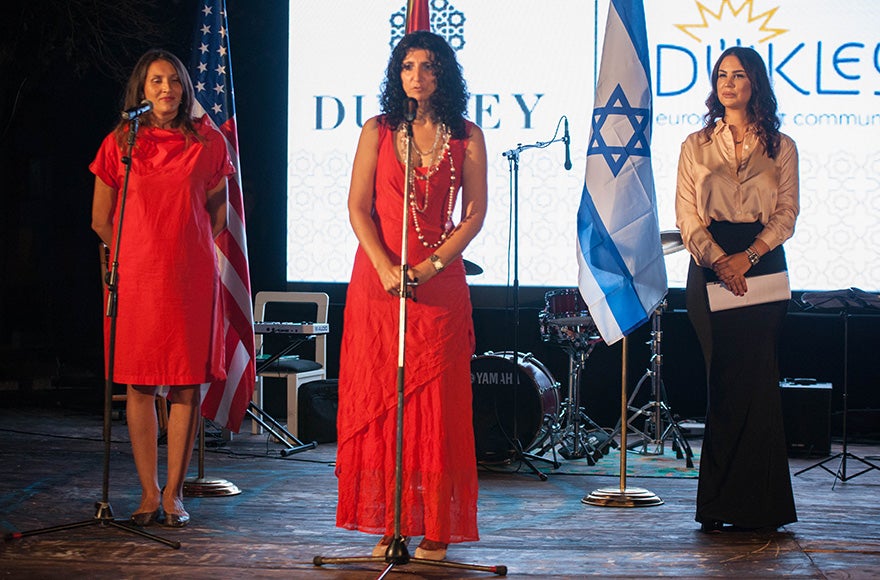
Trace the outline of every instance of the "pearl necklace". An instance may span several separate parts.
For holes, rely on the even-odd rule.
[[[443,134],[443,143],[440,149],[439,157],[436,164],[429,166],[425,175],[417,174],[414,167],[409,176],[409,204],[414,226],[419,240],[424,247],[432,249],[440,246],[449,236],[455,227],[451,217],[454,210],[456,183],[456,172],[453,158],[450,152],[450,146],[449,141],[452,134],[446,126],[442,124],[442,132],[439,126],[437,135]],[[430,180],[439,170],[444,158],[449,159],[450,171],[450,184],[446,204],[446,217],[443,231],[437,241],[433,243],[427,242],[421,228],[418,215],[424,214],[428,207],[430,199]],[[416,179],[425,182],[424,204],[419,206],[416,195]],[[409,141],[404,131],[404,142]],[[438,141],[435,137],[435,148]]]

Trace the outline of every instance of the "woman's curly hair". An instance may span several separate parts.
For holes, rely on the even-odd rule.
[[[433,120],[444,123],[451,130],[453,138],[460,139],[464,138],[466,133],[464,120],[469,96],[461,68],[451,47],[441,36],[427,31],[415,31],[404,36],[393,50],[387,67],[380,98],[381,109],[389,126],[397,128],[404,120],[404,104],[407,96],[403,88],[400,76],[404,59],[411,50],[420,49],[428,51],[432,55],[437,88],[430,98]]]
[[[777,113],[777,100],[772,89],[766,67],[762,58],[754,49],[741,46],[735,46],[727,49],[719,56],[712,71],[711,80],[712,89],[706,101],[708,110],[704,117],[705,128],[701,131],[706,140],[710,139],[718,119],[723,118],[725,111],[717,96],[717,84],[720,65],[724,58],[731,55],[739,59],[751,84],[751,97],[747,106],[747,113],[750,122],[754,124],[757,135],[769,157],[775,159],[779,149],[780,137],[779,130],[781,123]]]

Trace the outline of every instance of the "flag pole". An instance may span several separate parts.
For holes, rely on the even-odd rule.
[[[223,301],[227,378],[203,385],[200,422],[198,428],[198,477],[184,479],[183,495],[187,497],[211,497],[236,495],[242,491],[229,480],[205,477],[205,420],[211,420],[230,432],[239,432],[241,422],[248,412],[255,380],[254,328],[247,254],[244,206],[238,148],[231,60],[225,0],[211,0],[199,6],[194,28],[193,49],[189,70],[195,93],[194,112],[196,116],[206,116],[225,139],[230,160],[235,168],[234,178],[228,179],[228,219],[226,229],[215,238],[215,248],[220,259],[220,283],[226,296]],[[241,365],[241,356],[245,357],[243,372],[230,373],[230,365],[235,360]],[[215,85],[223,89],[218,92],[205,89]]]
[[[582,499],[582,503],[604,507],[647,507],[660,505],[664,503],[657,495],[647,489],[626,487],[626,456],[627,452],[626,437],[628,430],[626,426],[627,408],[627,392],[628,340],[625,335],[622,339],[621,395],[621,424],[619,449],[620,453],[620,478],[619,488],[600,488],[590,493]]]

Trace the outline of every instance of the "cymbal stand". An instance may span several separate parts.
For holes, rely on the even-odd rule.
[[[673,449],[678,459],[685,458],[687,467],[694,467],[692,451],[669,407],[665,402],[666,394],[662,379],[662,313],[667,303],[664,299],[657,307],[652,315],[651,348],[651,366],[640,379],[628,401],[627,408],[632,415],[627,421],[627,429],[637,435],[638,439],[627,447],[645,455],[663,455],[665,439],[671,438]],[[649,378],[651,382],[653,400],[639,408],[633,406],[641,387]],[[644,430],[637,428],[633,424],[640,416],[645,418]],[[618,421],[612,437],[620,432],[620,421]]]

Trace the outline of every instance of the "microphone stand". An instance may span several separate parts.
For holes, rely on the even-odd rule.
[[[131,118],[128,139],[128,154],[122,157],[122,162],[126,167],[123,187],[121,191],[119,216],[112,262],[106,276],[108,292],[106,315],[110,320],[108,343],[107,375],[105,380],[103,418],[103,439],[104,445],[102,494],[100,500],[95,502],[96,513],[92,519],[22,532],[6,534],[3,540],[8,541],[28,536],[72,529],[94,525],[108,526],[141,536],[164,544],[178,550],[181,544],[152,534],[126,520],[114,519],[109,500],[109,482],[111,431],[111,415],[115,349],[117,305],[118,299],[118,259],[129,178],[132,160],[131,156],[139,126],[138,115]]]
[[[415,99],[408,98],[405,107],[405,124],[407,141],[404,180],[405,185],[402,203],[402,236],[400,258],[399,313],[397,388],[396,452],[395,461],[394,532],[394,536],[384,556],[330,558],[317,556],[312,560],[315,566],[326,564],[374,562],[384,562],[388,565],[376,579],[384,579],[396,566],[414,562],[433,566],[491,572],[504,577],[507,572],[506,566],[487,566],[442,560],[433,560],[411,557],[401,532],[402,493],[403,483],[403,452],[405,364],[406,324],[407,299],[411,296],[408,286],[416,286],[417,282],[410,284],[407,279],[408,263],[408,231],[409,221],[408,206],[411,190],[412,154],[413,142],[412,123],[416,116],[417,106]]]
[[[562,138],[556,139],[559,123],[553,138],[547,142],[538,142],[528,145],[518,144],[515,149],[505,151],[502,155],[508,160],[509,164],[511,195],[513,202],[513,312],[513,354],[511,361],[513,368],[514,381],[513,398],[513,432],[511,442],[514,448],[514,458],[518,458],[542,481],[546,481],[548,476],[536,468],[533,462],[537,460],[550,462],[557,469],[560,465],[556,459],[550,459],[526,453],[519,438],[517,422],[517,395],[520,385],[518,340],[520,319],[519,306],[518,249],[519,235],[518,231],[519,193],[519,160],[521,152],[535,148],[545,148],[556,142],[563,142],[568,146],[569,139],[566,120],[566,131]],[[565,166],[569,168],[569,162],[567,157]]]

